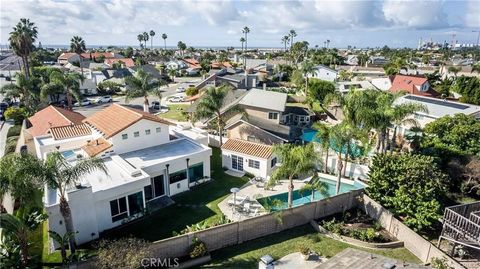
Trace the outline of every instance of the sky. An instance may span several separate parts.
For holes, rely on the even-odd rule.
[[[298,35],[294,41],[305,40],[312,46],[323,46],[325,40],[330,40],[330,47],[380,47],[386,45],[393,47],[416,47],[420,38],[442,43],[451,41],[454,33],[459,43],[476,43],[477,33],[480,29],[480,0],[449,1],[445,0],[415,1],[388,0],[366,1],[345,0],[329,1],[320,0],[300,1],[288,1],[274,0],[266,1],[190,0],[166,1],[152,0],[148,1],[128,0],[72,0],[68,1],[48,0],[0,0],[0,44],[7,44],[10,30],[21,18],[28,18],[37,25],[39,34],[37,39],[45,45],[67,45],[72,36],[77,35],[83,37],[88,45],[131,45],[138,46],[137,35],[142,32],[152,30],[156,32],[153,41],[154,46],[163,46],[162,33],[168,34],[167,46],[175,46],[180,39],[189,46],[225,47],[230,46],[239,47],[243,27],[248,26],[251,31],[248,36],[248,47],[282,47],[281,38],[291,29],[295,29]]]

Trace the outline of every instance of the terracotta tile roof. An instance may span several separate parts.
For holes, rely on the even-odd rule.
[[[196,60],[191,58],[189,59],[183,59],[183,61],[190,67],[188,68],[196,69],[201,68],[201,66],[199,62]]]
[[[169,125],[175,125],[168,121],[146,112],[117,104],[113,104],[108,107],[86,118],[83,122],[93,126],[102,132],[107,139],[111,137],[137,122],[143,119],[161,123]]]
[[[238,139],[230,139],[225,143],[223,144],[221,148],[227,150],[236,152],[251,156],[258,157],[264,159],[268,159],[272,154],[272,146],[252,142]]]
[[[117,63],[121,62],[127,67],[131,67],[135,66],[135,62],[130,58],[123,58],[119,59],[115,58],[110,58],[112,59],[105,59],[104,63],[110,66],[113,66],[114,63]]]
[[[58,58],[58,59],[67,60],[71,57],[77,54],[75,53],[65,52],[67,53],[62,53]]]
[[[78,125],[71,125],[55,127],[50,128],[50,132],[53,136],[55,140],[59,140],[63,139],[89,135],[92,133],[91,129],[85,124],[80,124]]]
[[[79,113],[72,111],[53,106],[49,106],[37,112],[32,116],[28,118],[28,119],[32,126],[26,130],[34,137],[47,134],[50,128],[55,127],[74,125],[82,124],[82,120],[86,118]]]
[[[81,148],[91,157],[94,157],[108,149],[113,146],[108,141],[101,137],[100,138],[93,140],[89,142]]]
[[[107,60],[109,58],[113,58],[115,57],[114,53],[108,52],[92,52],[90,53],[88,52],[81,54],[82,58],[87,59],[93,58],[92,59],[100,57],[100,56],[104,56]]]
[[[232,68],[232,67],[231,63],[227,62],[215,62],[210,64],[211,68],[215,69],[222,68]]]
[[[418,88],[422,85],[428,81],[425,77],[412,76],[400,75],[395,75],[392,81],[392,85],[390,89],[391,92],[395,93],[403,91],[412,94],[417,95],[434,97],[439,96],[439,93],[435,91],[430,87],[427,91],[420,91]]]

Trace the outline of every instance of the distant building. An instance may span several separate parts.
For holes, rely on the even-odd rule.
[[[315,67],[315,71],[314,74],[308,74],[307,77],[312,78],[316,78],[322,80],[333,82],[337,80],[338,76],[338,71],[335,70],[330,68],[323,65],[318,65]]]
[[[389,63],[389,60],[382,56],[370,56],[368,62],[368,66],[383,66]]]

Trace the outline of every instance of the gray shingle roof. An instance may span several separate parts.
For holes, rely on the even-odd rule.
[[[251,89],[247,94],[239,103],[239,104],[252,107],[257,107],[270,110],[284,112],[287,99],[287,94],[270,91],[261,90],[257,89]]]

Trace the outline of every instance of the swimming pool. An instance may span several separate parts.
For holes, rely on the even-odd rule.
[[[75,156],[75,154],[74,150],[69,150],[61,152],[62,156],[66,159],[68,159],[74,156]]]
[[[313,142],[321,143],[321,139],[317,136],[318,131],[317,130],[309,129],[305,129],[300,137],[301,140],[308,143],[315,141]],[[360,147],[353,143],[351,143],[349,149],[349,155],[353,157],[360,157],[364,155],[364,150]],[[332,138],[330,140],[330,149],[335,150],[333,151],[339,152],[339,148],[334,145],[336,145],[336,141]],[[344,155],[346,152],[346,146],[344,146],[341,150],[341,151]]]
[[[266,209],[270,208],[274,211],[280,210],[284,209],[288,207],[288,192],[282,193],[257,199],[258,202]],[[294,190],[292,194],[292,203],[294,207],[302,205],[311,202],[312,192],[308,191]],[[314,196],[314,201],[318,201],[330,197],[335,196],[336,188],[336,182],[331,180],[322,178],[321,180],[327,184],[327,196],[324,195],[317,191],[315,191]],[[361,189],[365,187],[363,184],[355,180],[354,183],[350,184],[342,182],[340,186],[340,193],[345,193],[354,190]]]

